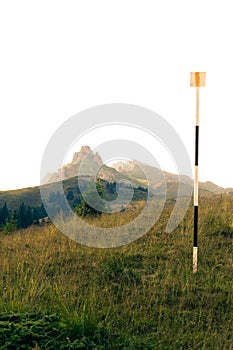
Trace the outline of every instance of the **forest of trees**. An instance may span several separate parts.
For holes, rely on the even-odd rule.
[[[46,212],[43,205],[39,207],[33,207],[27,206],[23,203],[22,202],[16,210],[9,210],[7,206],[7,205],[6,201],[3,206],[4,207],[0,207],[0,231],[7,233],[7,232],[11,232],[17,229],[26,228],[31,225],[34,224],[39,224],[39,220],[47,216]]]

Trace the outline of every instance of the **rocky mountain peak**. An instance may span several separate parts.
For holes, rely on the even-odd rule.
[[[136,161],[130,160],[132,161],[120,161],[112,165],[113,168],[120,172],[129,171],[131,171],[138,165]]]
[[[95,153],[93,152],[89,146],[82,146],[80,151],[75,153],[73,157],[72,162],[74,164],[79,163],[85,158],[88,156],[90,156],[92,160],[93,161],[99,165],[99,166],[103,165],[103,162],[101,158],[97,152]]]

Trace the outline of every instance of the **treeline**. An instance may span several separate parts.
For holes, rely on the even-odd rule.
[[[6,201],[3,206],[4,207],[0,207],[0,231],[9,232],[13,231],[17,229],[26,228],[31,225],[33,224],[37,225],[39,224],[39,220],[42,219],[47,216],[46,212],[43,205],[39,207],[34,207],[26,206],[23,202],[19,205],[18,209],[14,210],[9,210]]]
[[[131,187],[128,183],[122,182],[118,184],[115,182],[109,182],[99,179],[96,184],[89,181],[82,181],[79,185],[75,184],[71,186],[67,186],[64,191],[66,198],[74,212],[82,215],[86,213],[96,215],[96,210],[91,207],[86,203],[84,203],[82,193],[87,191],[87,197],[91,197],[91,202],[95,204],[95,207],[102,209],[102,203],[99,203],[99,199],[92,187],[96,185],[96,189],[102,199],[110,202],[117,198],[119,188],[127,190]],[[43,204],[37,207],[27,205],[23,202],[19,204],[18,208],[13,210],[9,201],[9,207],[8,207],[7,200],[1,208],[0,206],[0,231],[11,232],[17,229],[27,228],[29,226],[33,224],[38,225],[40,220],[48,216],[47,215]],[[49,192],[48,202],[52,215],[58,215],[62,210],[66,215],[67,204],[65,200],[64,195],[57,191],[57,192]],[[147,189],[139,185],[137,188],[133,188],[133,197],[131,201],[146,200],[148,194]],[[102,210],[98,211],[98,215]],[[28,204],[28,197],[27,202]]]

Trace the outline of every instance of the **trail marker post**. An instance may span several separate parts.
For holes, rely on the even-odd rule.
[[[195,136],[195,161],[194,184],[194,226],[193,249],[193,273],[197,273],[198,251],[198,166],[199,144],[199,88],[201,87],[205,87],[206,83],[206,73],[204,72],[191,72],[190,75],[190,86],[192,87],[196,87],[196,113]]]

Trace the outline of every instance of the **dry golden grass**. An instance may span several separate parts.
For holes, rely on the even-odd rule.
[[[111,249],[90,248],[74,242],[63,235],[52,225],[41,227],[33,227],[0,237],[0,312],[30,312],[55,313],[68,322],[70,328],[74,327],[75,320],[87,317],[98,327],[105,327],[112,334],[122,334],[128,338],[133,345],[124,349],[198,349],[231,350],[232,341],[233,318],[232,221],[232,199],[226,201],[219,198],[200,202],[200,231],[199,270],[196,275],[192,275],[192,206],[178,229],[171,234],[165,234],[164,229],[172,206],[167,205],[161,218],[147,234],[131,244],[122,247]],[[137,211],[128,211],[110,216],[104,215],[98,219],[89,219],[97,225],[114,225],[116,219],[118,225],[134,218]],[[144,203],[140,203],[136,210],[140,211]]]

